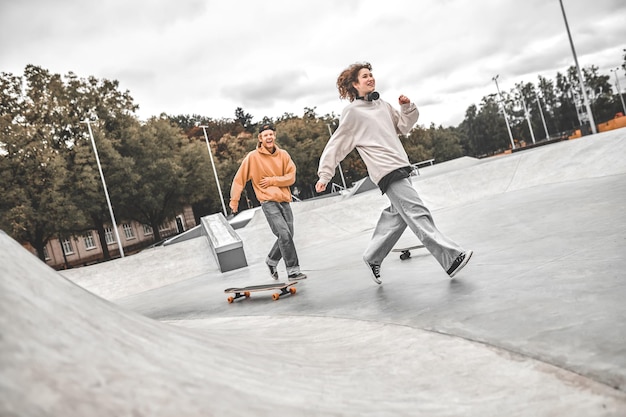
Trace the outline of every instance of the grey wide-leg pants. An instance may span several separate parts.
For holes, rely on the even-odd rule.
[[[387,189],[386,194],[391,204],[381,214],[372,237],[364,254],[364,259],[372,264],[380,265],[384,259],[393,248],[405,230],[407,226],[411,229],[426,248],[447,272],[457,256],[464,252],[460,246],[443,235],[436,227],[430,211],[425,207],[416,190],[408,177],[391,183]]]
[[[275,267],[283,257],[284,259],[288,275],[300,272],[299,263],[293,239],[294,231],[294,219],[290,204],[286,202],[280,203],[268,201],[261,204],[262,209],[273,233],[277,238],[270,251],[266,260],[267,264]]]

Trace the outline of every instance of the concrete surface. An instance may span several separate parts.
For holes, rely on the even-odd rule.
[[[375,190],[360,194],[293,204],[296,220],[296,240],[302,267],[310,277],[297,285],[299,293],[274,301],[264,292],[228,305],[223,289],[230,286],[271,282],[263,261],[273,238],[260,212],[239,231],[250,266],[221,274],[206,242],[200,238],[165,247],[158,247],[112,262],[56,273],[4,235],[0,235],[0,416],[203,416],[207,415],[400,416],[626,416],[626,285],[622,265],[626,248],[626,133],[618,130],[484,160],[465,158],[421,169],[414,183],[442,231],[476,253],[467,267],[452,281],[425,250],[416,250],[408,261],[391,254],[382,265],[383,286],[374,284],[360,258],[386,199]],[[415,244],[417,240],[407,231],[399,244]]]

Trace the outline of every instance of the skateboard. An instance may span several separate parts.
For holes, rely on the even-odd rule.
[[[230,295],[227,299],[228,303],[233,303],[236,299],[244,297],[246,298],[250,297],[250,293],[253,292],[273,290],[280,290],[280,293],[272,293],[272,300],[278,300],[283,295],[296,293],[296,289],[294,286],[298,282],[290,282],[288,283],[278,283],[259,285],[249,286],[238,288],[229,288],[224,290],[225,293],[235,293],[234,297]]]
[[[414,245],[416,246],[412,246],[403,248],[397,248],[392,250],[392,252],[401,252],[400,257],[401,260],[405,260],[411,257],[411,250],[423,248],[426,246],[422,245]]]

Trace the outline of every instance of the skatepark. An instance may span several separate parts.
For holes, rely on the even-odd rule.
[[[410,259],[400,260],[397,253],[390,253],[381,267],[382,286],[374,284],[361,257],[387,199],[376,190],[293,203],[296,248],[307,280],[297,283],[297,293],[273,301],[270,293],[261,292],[229,304],[224,288],[272,282],[263,260],[274,238],[260,210],[238,231],[249,266],[222,273],[204,236],[96,265],[56,273],[2,232],[0,238],[0,416],[208,416],[625,416],[626,408],[626,282],[623,264],[626,257],[626,128],[480,160],[467,157],[426,167],[411,179],[443,233],[475,253],[466,268],[451,280],[425,249],[414,250]],[[420,244],[411,232],[406,231],[397,246]],[[280,263],[280,280],[285,280],[285,266]]]

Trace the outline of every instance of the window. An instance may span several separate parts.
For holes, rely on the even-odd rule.
[[[113,236],[113,231],[111,227],[107,227],[103,230],[105,230],[105,237],[106,243],[110,245],[111,244],[115,243],[115,240]]]
[[[88,250],[95,249],[96,247],[93,237],[92,232],[88,232],[83,236],[85,247]]]
[[[153,234],[153,230],[151,226],[144,224],[143,223],[143,228],[144,236],[148,236]]]
[[[134,232],[131,225],[129,224],[123,224],[123,228],[125,236],[127,240],[134,239],[134,237],[135,239]]]
[[[50,260],[49,253],[47,247],[48,246],[44,246],[43,248],[43,252],[45,260]]]
[[[69,255],[74,253],[71,241],[69,240],[71,239],[64,239],[61,243],[65,255]]]

